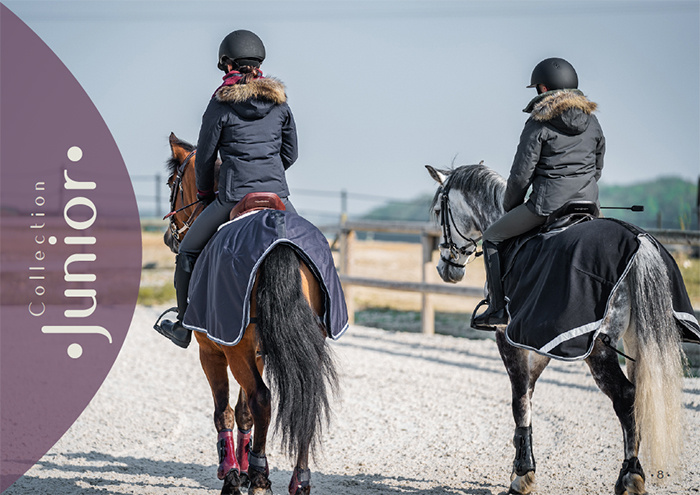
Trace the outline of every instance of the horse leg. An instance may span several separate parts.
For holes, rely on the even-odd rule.
[[[195,334],[199,344],[201,364],[211,388],[215,406],[214,423],[218,433],[217,442],[217,448],[219,455],[219,464],[217,472],[218,479],[224,480],[222,495],[240,495],[240,480],[239,475],[240,469],[235,456],[235,448],[233,436],[234,413],[229,404],[229,383],[227,371],[227,360],[222,348],[197,331]]]
[[[243,339],[235,346],[226,348],[225,351],[229,366],[234,376],[243,390],[243,397],[247,398],[247,407],[243,406],[239,408],[241,415],[239,424],[250,425],[251,419],[253,428],[252,447],[249,443],[247,474],[250,484],[248,495],[272,495],[271,484],[269,478],[269,469],[265,452],[268,431],[271,418],[271,394],[262,377],[262,359],[257,356],[257,349],[254,325],[249,325],[245,332]]]
[[[634,414],[635,387],[624,374],[618,362],[618,358],[614,350],[604,345],[600,340],[596,340],[593,351],[586,361],[597,385],[613,402],[613,407],[622,427],[624,444],[624,462],[615,486],[615,495],[645,494],[645,477],[637,456],[639,443],[636,434]]]
[[[537,380],[549,362],[549,358],[534,354],[528,351],[516,348],[507,343],[504,332],[499,330],[496,335],[498,348],[511,382],[513,415],[516,426],[513,441],[516,451],[511,478],[511,483],[508,493],[513,494],[525,495],[531,492],[534,486],[536,465],[532,449],[531,400],[535,385]]]
[[[248,400],[244,390],[240,387],[237,402],[234,409],[236,421],[238,428],[237,432],[236,451],[236,459],[239,464],[241,479],[241,485],[246,487],[249,485],[248,472],[248,457],[250,449],[251,433],[253,425],[253,418],[248,405]]]
[[[253,417],[254,429],[253,442],[248,454],[248,475],[250,482],[249,495],[272,495],[271,484],[269,478],[269,468],[265,452],[266,443],[268,430],[271,418],[271,393],[258,373],[255,380],[256,384],[255,389],[248,393],[249,398],[248,403]]]
[[[308,463],[309,455],[309,445],[306,444],[300,448],[297,460],[288,489],[290,495],[309,495],[311,491],[311,484],[310,486],[311,474]],[[313,275],[307,265],[301,264],[300,269],[301,277],[302,291],[316,315],[323,314],[323,297]]]
[[[299,454],[295,468],[288,489],[290,495],[309,495],[311,490],[310,479],[311,481],[311,473],[308,464],[308,450]]]

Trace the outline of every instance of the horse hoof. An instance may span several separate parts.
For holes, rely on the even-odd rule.
[[[242,495],[241,490],[240,492],[241,481],[237,470],[232,469],[228,472],[224,478],[224,484],[222,488],[221,495]]]
[[[245,488],[249,487],[250,483],[250,480],[248,476],[247,472],[241,472],[240,474],[241,486]]]
[[[272,495],[271,483],[265,472],[255,470],[254,468],[249,471],[250,482],[250,486],[248,490],[248,495]]]
[[[623,475],[616,485],[615,490],[616,495],[647,495],[645,488],[645,480],[638,474],[632,473],[628,473]]]
[[[530,471],[523,475],[519,477],[514,471],[511,476],[511,484],[508,491],[508,495],[527,495],[531,493],[534,487],[535,477],[535,471]]]
[[[644,473],[638,458],[632,456],[632,458],[625,460],[615,485],[615,495],[646,495],[647,493],[645,489],[645,478]]]
[[[248,495],[273,495],[273,491],[269,488],[261,487],[250,487],[248,491]]]

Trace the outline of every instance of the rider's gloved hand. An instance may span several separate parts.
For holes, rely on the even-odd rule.
[[[206,191],[198,191],[197,194],[197,199],[201,202],[206,206],[212,202],[213,202],[216,197],[215,193],[212,188],[212,190]]]

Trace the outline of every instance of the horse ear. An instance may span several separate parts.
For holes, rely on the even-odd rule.
[[[443,172],[436,169],[429,165],[425,165],[425,166],[429,173],[432,178],[437,182],[442,185],[445,181],[447,178],[447,174]]]
[[[175,159],[179,162],[183,162],[185,160],[189,153],[183,146],[182,143],[183,143],[172,131],[169,137],[169,142],[171,150],[172,156]]]
[[[180,142],[179,141],[179,140],[174,133],[173,131],[169,136],[169,142],[173,156],[175,153],[175,145]]]

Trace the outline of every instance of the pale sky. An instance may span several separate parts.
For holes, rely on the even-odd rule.
[[[64,63],[87,92],[109,127],[133,178],[161,173],[169,153],[167,137],[171,131],[196,145],[202,113],[223,75],[216,67],[219,42],[234,29],[251,29],[263,39],[268,53],[262,71],[283,80],[298,128],[300,160],[287,172],[293,201],[300,213],[332,222],[340,210],[339,190],[348,190],[350,213],[360,213],[379,204],[375,197],[408,200],[435,190],[424,164],[445,167],[483,161],[507,177],[526,115],[521,111],[536,92],[527,87],[533,67],[544,58],[555,56],[567,59],[578,70],[580,90],[599,105],[598,115],[608,143],[603,183],[627,184],[670,175],[697,182],[700,169],[700,1],[613,0],[383,0],[363,1],[333,0],[225,0],[7,0],[3,3],[36,32]],[[133,180],[143,215],[153,212],[153,182]],[[332,195],[314,195],[308,191],[327,191]],[[37,77],[51,79],[37,68]]]

